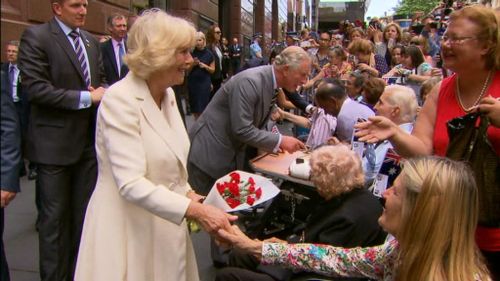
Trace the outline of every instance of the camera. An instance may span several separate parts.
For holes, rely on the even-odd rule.
[[[370,22],[369,26],[370,26],[378,30],[382,30],[382,27],[380,23],[375,21],[371,22]]]

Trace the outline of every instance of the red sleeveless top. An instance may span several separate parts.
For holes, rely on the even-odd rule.
[[[446,124],[451,119],[461,116],[466,115],[466,113],[461,107],[456,97],[456,74],[454,74],[442,81],[438,99],[436,119],[434,130],[433,143],[434,155],[445,156],[447,147],[449,143],[449,141]],[[492,145],[498,156],[500,156],[500,129],[490,125],[488,129],[488,137]],[[496,71],[493,77],[493,79],[485,95],[486,96],[490,95],[495,98],[500,98],[500,71]]]
[[[436,120],[434,130],[433,143],[434,155],[445,156],[447,147],[449,142],[446,123],[450,120],[457,117],[467,114],[461,107],[456,97],[456,73],[442,81],[438,99]],[[500,228],[490,228],[478,226],[476,232],[476,243],[481,250],[498,252],[500,249]],[[500,129],[490,125],[487,132],[490,141],[497,155],[500,156]],[[485,96],[490,95],[495,98],[500,98],[500,71],[496,71]]]

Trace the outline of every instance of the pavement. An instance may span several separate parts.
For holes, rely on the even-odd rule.
[[[11,277],[11,281],[33,281],[40,280],[38,262],[39,258],[38,243],[38,233],[35,227],[37,213],[35,203],[35,181],[28,181],[26,177],[22,177],[21,182],[22,192],[18,194],[5,210],[5,228],[4,237],[5,249]],[[196,252],[200,278],[203,281],[210,281],[214,280],[216,270],[212,265],[212,261],[210,255],[210,242],[209,235],[203,231],[192,235],[192,239]]]

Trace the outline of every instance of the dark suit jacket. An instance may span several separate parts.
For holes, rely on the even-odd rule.
[[[109,85],[113,84],[118,81],[125,77],[128,72],[128,67],[125,65],[122,66],[120,76],[119,74],[116,61],[115,53],[111,38],[105,42],[101,44],[101,50],[104,68],[106,79]]]
[[[195,124],[191,127],[189,134],[191,141],[191,146],[189,156],[189,162],[216,179],[235,169],[244,169],[246,145],[271,152],[279,142],[279,136],[271,132],[261,129],[269,115],[270,107],[274,94],[272,66],[261,66],[239,73],[231,78],[221,87]]]
[[[8,79],[6,80],[6,75],[3,69],[1,71],[1,93],[0,97],[1,101],[1,121],[0,125],[1,133],[1,137],[0,141],[1,147],[1,160],[0,158],[1,167],[0,188],[7,191],[16,192],[20,192],[19,179],[19,169],[21,161],[21,153],[20,124],[19,124],[17,112],[11,97],[8,92]]]
[[[290,92],[285,89],[283,89],[284,92],[286,96],[290,101],[295,106],[300,109],[300,110],[305,111],[307,106],[310,104],[296,92]]]
[[[27,126],[29,119],[30,106],[27,93],[23,87],[21,83],[21,76],[19,74],[17,84],[17,95],[20,100],[19,101],[16,106],[17,113],[18,113],[21,130],[21,136],[24,137],[27,131]],[[12,90],[11,83],[9,75],[9,63],[5,63],[1,65],[2,75],[2,81],[6,81],[6,91],[11,98],[13,96],[11,92]]]
[[[28,92],[31,105],[31,111],[26,148],[26,155],[29,160],[42,164],[67,165],[75,163],[83,156],[84,148],[93,146],[95,123],[96,106],[79,110],[80,92],[88,90],[85,81],[81,67],[71,44],[54,18],[47,23],[27,28],[22,35],[19,51],[19,62],[22,78],[22,84]],[[81,30],[81,34],[88,57],[91,77],[91,86],[97,88],[105,83],[99,43],[90,33]]]

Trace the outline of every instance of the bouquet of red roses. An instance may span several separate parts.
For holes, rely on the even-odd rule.
[[[249,177],[248,180],[242,180],[240,174],[237,172],[233,172],[228,175],[232,178],[228,181],[222,182],[217,182],[216,186],[219,193],[230,207],[234,209],[236,207],[243,203],[247,203],[248,205],[253,206],[256,200],[260,199],[262,195],[262,189],[256,186],[253,177]]]
[[[241,171],[234,171],[216,181],[216,182],[204,202],[228,211],[234,211],[246,209],[271,199],[279,193],[279,189],[269,180],[261,176]]]

